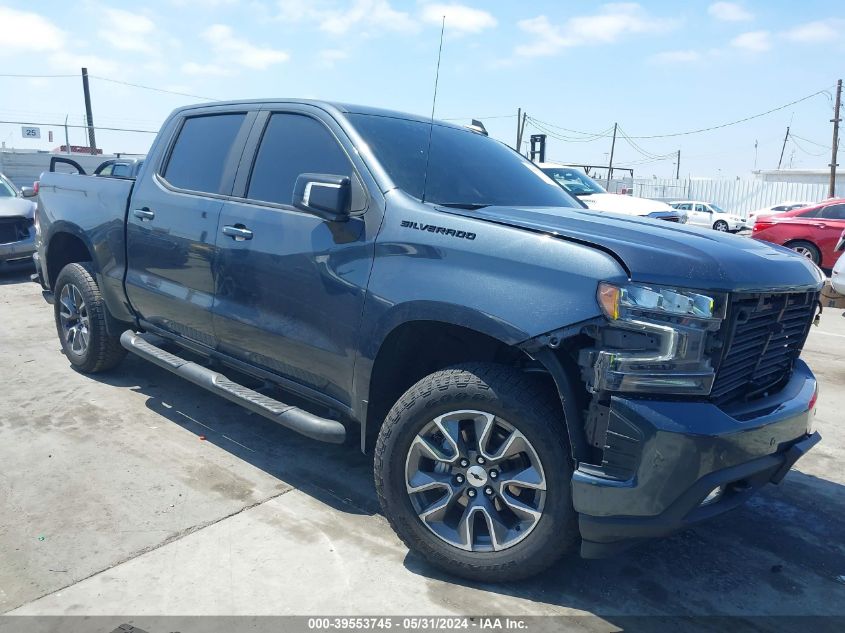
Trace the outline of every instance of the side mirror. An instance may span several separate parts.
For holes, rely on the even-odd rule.
[[[328,221],[339,222],[348,220],[350,215],[351,181],[348,176],[310,173],[299,174],[295,183],[293,195],[293,206]]]
[[[21,196],[24,198],[32,198],[37,196],[37,191],[32,187],[25,186],[21,188]]]

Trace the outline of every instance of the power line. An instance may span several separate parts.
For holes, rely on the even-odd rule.
[[[26,125],[52,127],[65,127],[65,123],[50,123],[27,121],[16,121],[0,120],[0,124],[21,125]],[[109,131],[132,132],[141,133],[158,134],[158,130],[150,130],[121,128],[96,126],[96,129]],[[90,126],[82,125],[67,124],[66,127],[71,128],[83,128],[87,129]]]
[[[112,83],[148,90],[156,92],[201,99],[211,101],[220,101],[220,99],[165,89],[113,79],[94,75],[90,75],[91,78]]]
[[[440,120],[447,121],[456,121],[476,119],[477,120],[490,120],[495,119],[514,118],[518,116],[515,114],[509,114],[507,115],[479,116],[465,117],[459,117],[443,118]]]
[[[643,139],[666,138],[695,134],[725,128],[752,120],[790,107],[819,95],[828,94],[828,89],[823,89],[786,104],[773,108],[764,112],[726,123],[704,128],[672,133],[651,135],[634,136],[631,138]]]
[[[79,76],[75,74],[53,74],[51,75],[47,74],[43,75],[37,74],[14,74],[2,73],[0,77],[9,78],[76,78]]]
[[[830,150],[832,146],[821,143],[816,142],[798,135],[793,132],[790,132],[791,137],[797,138],[808,143],[824,148],[826,150]]]

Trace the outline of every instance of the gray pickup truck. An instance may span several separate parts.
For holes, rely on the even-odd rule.
[[[353,442],[374,453],[375,487],[386,517],[407,545],[435,565],[461,576],[488,581],[510,580],[536,573],[574,549],[586,557],[605,556],[644,539],[665,535],[735,507],[767,482],[780,482],[797,459],[821,438],[811,428],[818,385],[799,354],[817,313],[822,277],[817,267],[788,250],[752,240],[668,223],[586,210],[527,159],[478,131],[392,111],[312,101],[278,100],[219,103],[177,109],[166,121],[136,177],[43,174],[37,212],[37,276],[54,311],[59,340],[70,363],[81,372],[113,369],[128,351],[297,432],[324,442]],[[242,375],[275,387],[270,391],[252,389]]]

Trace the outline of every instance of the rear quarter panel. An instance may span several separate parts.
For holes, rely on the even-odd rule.
[[[125,179],[54,173],[44,173],[40,181],[38,210],[41,235],[38,247],[42,260],[49,266],[49,252],[51,241],[60,233],[68,233],[77,237],[85,244],[91,254],[102,292],[112,314],[119,319],[127,320],[132,318],[123,290],[123,277],[126,266],[124,242],[124,232],[126,213],[134,181]],[[52,287],[56,280],[47,278],[47,284]]]

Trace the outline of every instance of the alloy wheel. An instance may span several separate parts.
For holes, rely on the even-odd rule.
[[[415,512],[424,525],[441,540],[462,550],[477,552],[499,551],[513,546],[528,536],[538,523],[542,515],[546,496],[546,481],[542,465],[535,449],[520,431],[506,420],[485,411],[461,410],[442,415],[427,423],[414,438],[409,449],[405,465],[406,488]]]
[[[88,311],[81,292],[74,284],[68,283],[62,289],[59,300],[59,313],[63,336],[68,348],[77,355],[84,355],[88,348],[90,337],[90,323]]]
[[[815,254],[812,250],[807,247],[801,246],[797,246],[792,248],[793,251],[814,262],[815,262]]]

